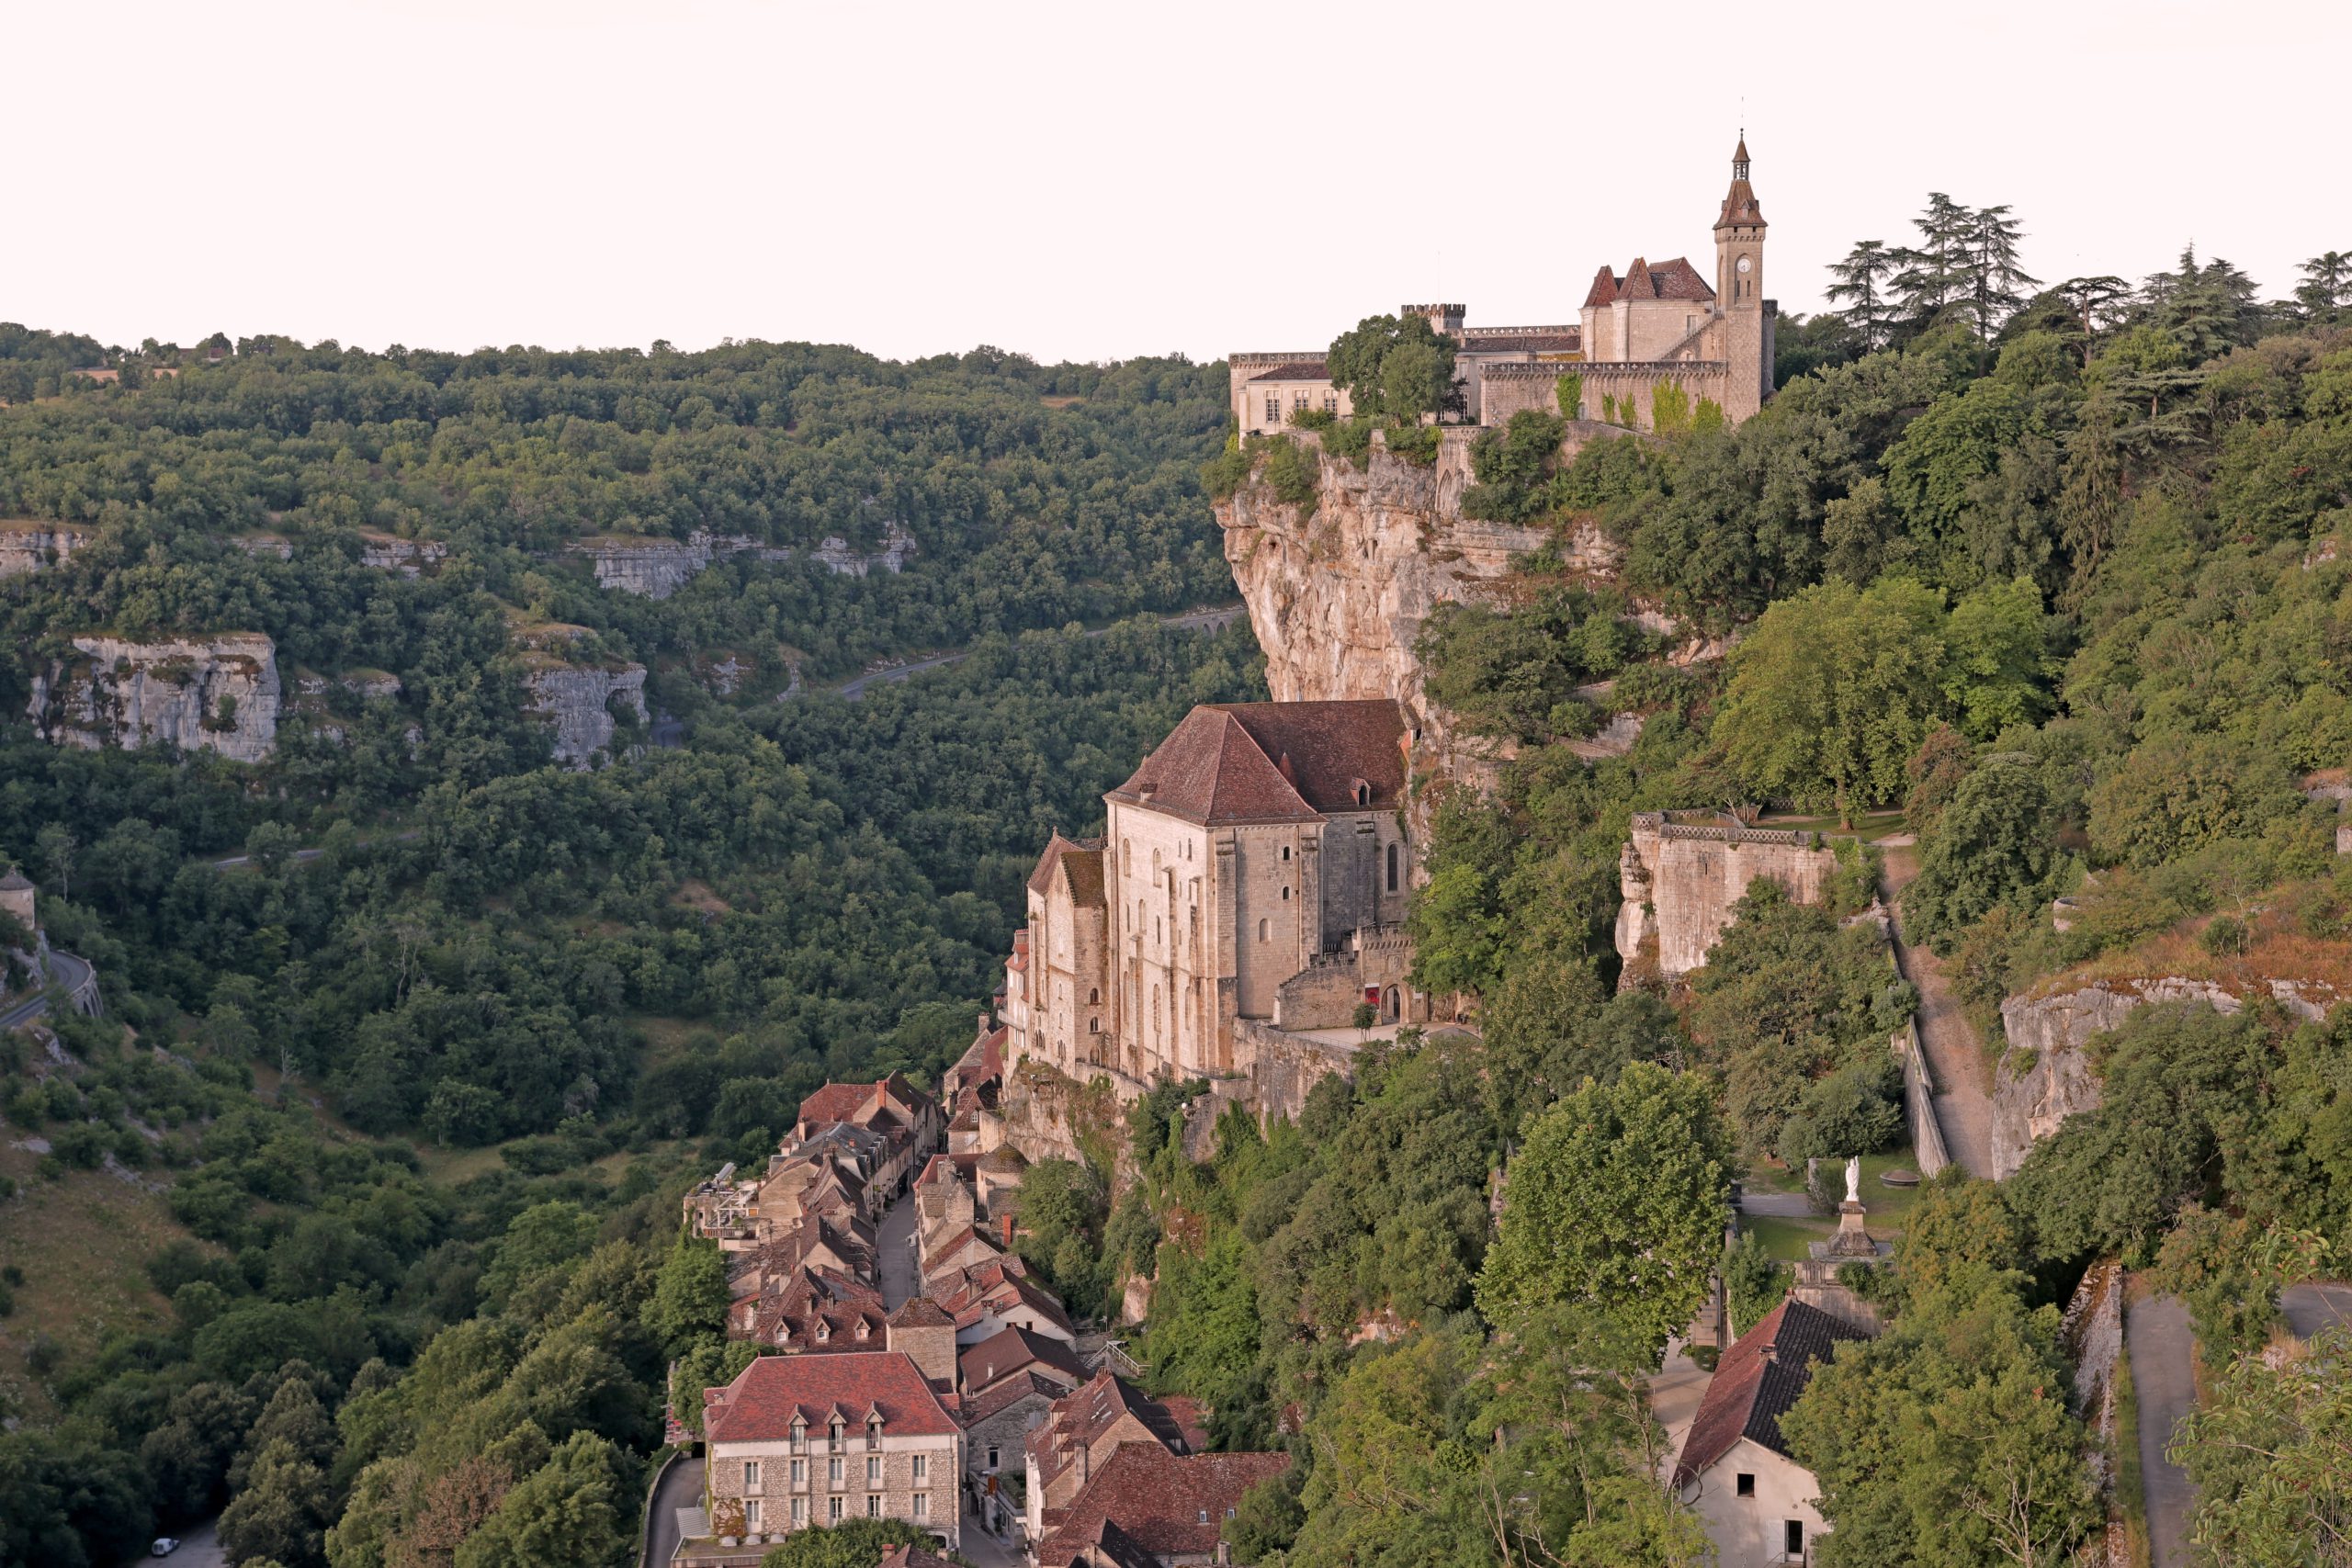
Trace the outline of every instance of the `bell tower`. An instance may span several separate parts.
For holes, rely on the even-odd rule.
[[[1749,180],[1750,160],[1743,132],[1734,153],[1732,179],[1713,229],[1717,254],[1717,309],[1725,318],[1725,356],[1731,370],[1724,412],[1735,423],[1756,412],[1771,389],[1773,312],[1763,297],[1765,220]]]

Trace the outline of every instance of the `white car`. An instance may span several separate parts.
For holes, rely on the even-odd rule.
[[[151,1556],[156,1558],[168,1556],[177,1550],[181,1543],[180,1540],[176,1538],[164,1537],[154,1540],[151,1547]]]

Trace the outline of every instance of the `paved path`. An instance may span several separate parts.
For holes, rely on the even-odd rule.
[[[876,1245],[885,1311],[894,1311],[917,1292],[916,1251],[910,1244],[914,1236],[918,1205],[910,1193],[899,1196],[886,1212],[877,1232]]]
[[[2293,1285],[2280,1293],[2280,1308],[2293,1332],[2306,1339],[2327,1328],[2352,1325],[2352,1284],[2343,1283]]]
[[[679,1508],[700,1507],[705,1463],[700,1458],[683,1459],[667,1472],[650,1505],[652,1526],[643,1568],[660,1568],[673,1559],[681,1538],[676,1518]]]
[[[92,970],[87,961],[56,949],[48,949],[47,955],[51,980],[70,997],[90,980]],[[50,992],[44,989],[0,1012],[0,1031],[9,1031],[27,1026],[46,1016],[50,1010]]]
[[[1921,995],[1917,1021],[1935,1090],[1937,1119],[1950,1156],[1974,1177],[1994,1179],[1991,1101],[1986,1090],[1989,1071],[1978,1035],[1951,994],[1939,961],[1928,949],[1912,946],[1903,933],[1899,897],[1919,873],[1917,849],[1906,845],[1885,847],[1883,895],[1894,914],[1894,937],[1902,971]]]
[[[2194,1490],[2186,1473],[2165,1455],[2176,1427],[2194,1406],[2193,1334],[2186,1308],[2174,1297],[2154,1297],[2126,1308],[2126,1341],[2138,1407],[2138,1438],[2153,1568],[2188,1568],[2188,1522],[2194,1505]]]

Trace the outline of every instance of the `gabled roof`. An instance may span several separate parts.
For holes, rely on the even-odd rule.
[[[1623,278],[1613,277],[1607,266],[1600,269],[1585,301],[1586,307],[1606,306],[1620,299],[1638,300],[1651,299],[1712,302],[1716,293],[1702,275],[1685,258],[1679,257],[1653,265],[1638,256]]]
[[[953,1325],[953,1319],[927,1296],[916,1295],[910,1297],[888,1316],[888,1325],[891,1327],[947,1327]]]
[[[1101,840],[1072,840],[1055,831],[1028,882],[1029,890],[1042,897],[1049,895],[1057,877],[1067,879],[1073,902],[1082,908],[1101,908],[1104,902]]]
[[[1071,1464],[1079,1453],[1089,1450],[1119,1427],[1123,1419],[1133,1418],[1127,1432],[1147,1434],[1170,1453],[1184,1452],[1187,1445],[1183,1432],[1169,1410],[1115,1374],[1105,1370],[1054,1403],[1045,1422],[1031,1431],[1025,1440],[1027,1451],[1036,1462],[1042,1481],[1049,1483]]]
[[[1674,1477],[1677,1487],[1689,1485],[1746,1437],[1785,1457],[1792,1457],[1780,1430],[1780,1418],[1804,1392],[1815,1363],[1829,1360],[1838,1343],[1867,1339],[1869,1336],[1840,1319],[1804,1303],[1784,1299],[1724,1352],[1686,1437]]]
[[[1406,781],[1403,718],[1395,701],[1379,700],[1210,705],[1195,707],[1128,780],[1104,797],[1201,823],[1312,821],[1325,812],[1395,808],[1403,803]]]
[[[950,1560],[920,1547],[910,1546],[886,1547],[876,1568],[953,1568]]]
[[[1087,1381],[1087,1375],[1069,1344],[1013,1325],[965,1348],[958,1359],[963,1387],[968,1392],[978,1392],[1017,1374],[1041,1369],[1061,1385],[1056,1393],[1064,1393]]]
[[[796,1413],[810,1427],[822,1427],[830,1412],[880,1411],[888,1433],[905,1435],[953,1435],[960,1429],[913,1360],[902,1352],[884,1350],[816,1356],[764,1356],[754,1359],[729,1385],[707,1391],[707,1434],[711,1443],[786,1441]]]
[[[17,867],[12,864],[4,873],[0,873],[0,891],[13,892],[28,890],[34,888],[34,884],[23,876]]]
[[[1012,1376],[1001,1378],[977,1393],[966,1393],[961,1398],[957,1413],[967,1427],[1032,1398],[1046,1404],[1067,1392],[1067,1386],[1033,1370]]]
[[[820,1124],[851,1121],[872,1096],[872,1086],[864,1084],[829,1083],[804,1099],[798,1109],[797,1116],[800,1122]]]
[[[1613,301],[1617,293],[1617,280],[1610,268],[1604,265],[1599,271],[1584,302],[1586,308],[1608,305]]]
[[[1109,1523],[1157,1559],[1215,1552],[1227,1512],[1253,1484],[1287,1471],[1292,1460],[1285,1452],[1176,1455],[1153,1443],[1123,1443],[1071,1502],[1038,1547],[1039,1562],[1067,1562],[1078,1549],[1099,1539],[1102,1525]]]

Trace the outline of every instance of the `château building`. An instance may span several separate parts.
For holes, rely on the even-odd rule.
[[[1122,784],[1106,794],[1107,835],[1098,841],[1053,837],[1028,885],[1028,919],[1008,963],[1004,1010],[1007,1066],[1035,1058],[1081,1080],[1102,1075],[1130,1096],[1160,1077],[1227,1077],[1250,1068],[1244,1033],[1254,1024],[1283,1032],[1346,1029],[1365,1002],[1386,1022],[1428,1018],[1428,1001],[1406,984],[1412,953],[1402,929],[1413,863],[1403,819],[1410,739],[1393,700],[1213,705],[1196,707]]]
[[[1733,156],[1733,176],[1715,220],[1713,281],[1684,256],[1653,264],[1638,256],[1622,275],[1604,265],[1594,277],[1575,322],[1534,326],[1470,327],[1463,304],[1405,305],[1399,313],[1420,316],[1457,344],[1456,391],[1464,416],[1476,424],[1501,425],[1521,410],[1534,409],[1645,429],[1655,429],[1660,392],[1687,414],[1708,403],[1733,424],[1755,413],[1771,391],[1777,302],[1763,296],[1766,223],[1749,177],[1750,160],[1743,136]],[[1255,434],[1278,432],[1302,410],[1352,413],[1348,391],[1330,381],[1323,351],[1237,353],[1228,356],[1231,408],[1238,430]],[[1575,396],[1576,409],[1562,407],[1563,396]]]

